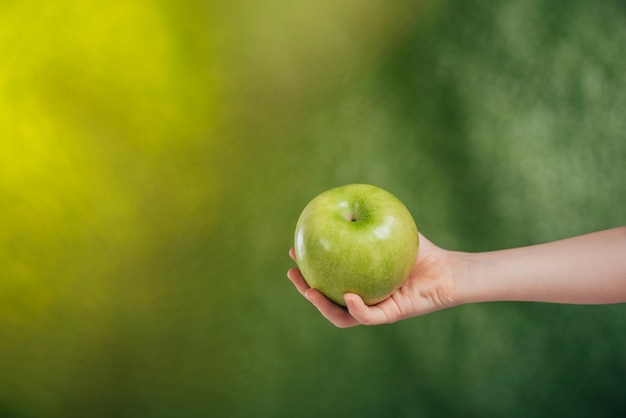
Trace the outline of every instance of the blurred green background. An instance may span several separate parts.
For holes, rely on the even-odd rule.
[[[624,416],[626,412],[626,307],[499,303],[464,306],[387,326],[336,330],[299,296],[285,277],[295,221],[304,205],[320,191],[349,182],[369,182],[391,190],[409,206],[422,233],[443,247],[472,252],[551,241],[626,223],[626,8],[622,1],[450,0],[255,2],[138,0],[97,3],[62,0],[43,2],[0,0],[0,417],[343,417]]]

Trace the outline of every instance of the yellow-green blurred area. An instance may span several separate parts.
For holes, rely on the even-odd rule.
[[[410,208],[421,232],[442,247],[468,251],[490,250],[554,240],[626,223],[626,8],[622,1],[383,1],[305,2],[147,1],[94,3],[65,0],[43,2],[0,0],[0,418],[79,417],[484,417],[625,416],[626,307],[498,303],[463,306],[388,326],[336,330],[291,286],[284,274],[293,265],[287,255],[298,214],[318,192],[344,183],[369,182],[392,191]]]

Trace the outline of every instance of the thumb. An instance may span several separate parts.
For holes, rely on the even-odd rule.
[[[368,306],[359,295],[352,293],[346,293],[343,297],[349,312],[360,324],[367,325],[375,325],[385,323],[387,318],[383,310],[375,306]]]

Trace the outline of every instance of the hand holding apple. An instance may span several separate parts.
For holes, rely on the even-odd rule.
[[[463,265],[457,259],[456,253],[450,252],[439,248],[422,235],[420,235],[420,254],[408,278],[401,287],[388,298],[373,306],[369,306],[364,303],[361,297],[353,293],[348,293],[343,296],[348,308],[340,306],[330,300],[317,290],[309,287],[298,268],[293,268],[288,271],[288,276],[298,291],[310,301],[320,312],[327,319],[337,327],[344,328],[359,325],[372,325],[392,323],[404,319],[428,313],[456,305],[453,295],[456,289],[454,278],[458,273],[455,266]],[[289,255],[296,261],[295,249],[291,248]]]
[[[342,296],[347,309],[328,298],[319,290],[309,285],[299,268],[293,268],[288,271],[288,277],[300,293],[304,296],[331,322],[338,327],[344,328],[361,324],[368,325],[390,323],[466,303],[498,301],[522,301],[579,304],[613,304],[626,302],[626,260],[623,256],[626,250],[626,226],[614,228],[536,245],[477,253],[470,253],[445,250],[435,245],[419,233],[420,253],[408,277],[399,289],[376,305],[368,306],[362,297],[350,291]],[[292,259],[301,265],[297,248],[292,248],[289,253]]]

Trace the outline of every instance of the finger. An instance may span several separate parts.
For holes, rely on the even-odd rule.
[[[289,251],[289,254],[293,261],[295,262],[296,260],[295,251],[294,247],[291,247]]]
[[[294,285],[301,295],[305,296],[305,292],[310,288],[304,279],[299,269],[293,268],[288,270],[287,275],[289,279]]]
[[[388,323],[389,319],[384,310],[377,306],[369,306],[365,304],[363,300],[359,295],[352,293],[346,293],[344,296],[348,311],[353,318],[361,324],[366,325],[374,325]]]
[[[305,296],[320,312],[324,317],[336,326],[340,328],[346,328],[355,326],[360,323],[352,317],[346,309],[336,304],[324,296],[322,293],[315,289],[310,289],[305,292]]]

